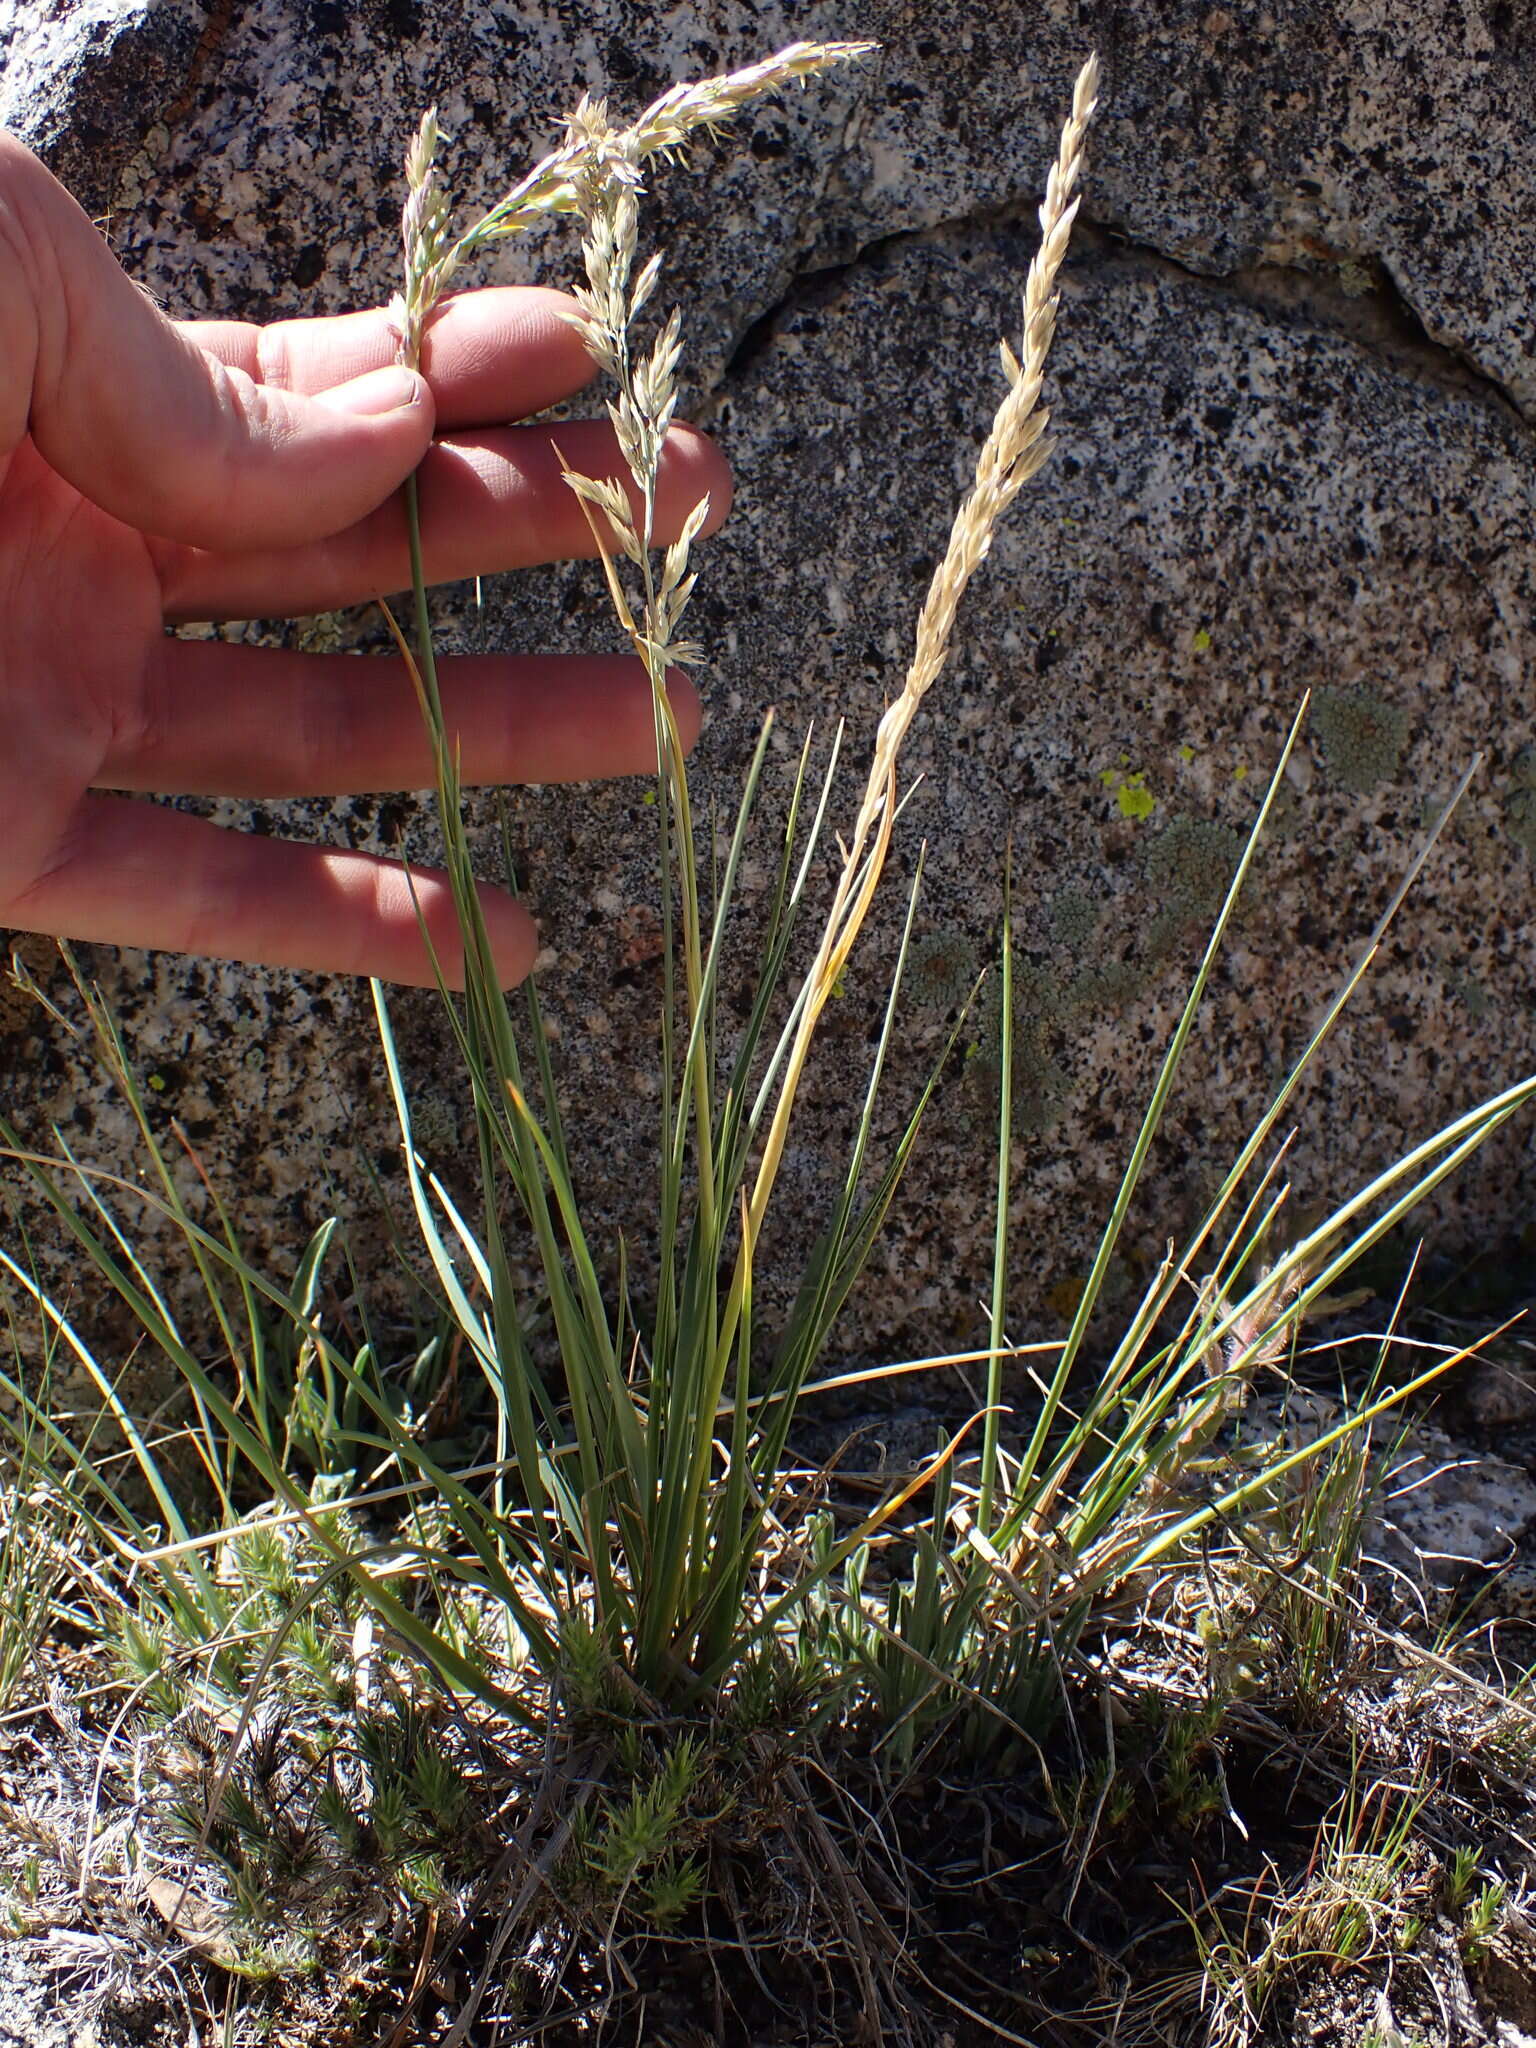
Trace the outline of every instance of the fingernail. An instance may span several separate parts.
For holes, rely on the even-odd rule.
[[[356,416],[378,416],[416,404],[419,393],[419,380],[402,366],[390,366],[367,373],[333,389],[317,394],[317,402],[331,409]]]

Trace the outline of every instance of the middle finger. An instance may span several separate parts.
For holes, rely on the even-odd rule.
[[[561,457],[587,476],[628,478],[611,425],[591,420],[493,429],[449,435],[433,444],[419,470],[424,559],[428,582],[442,582],[592,555],[596,550],[580,505],[561,477]],[[353,605],[405,587],[410,581],[409,548],[402,496],[397,492],[365,518],[332,538],[299,547],[231,554],[154,541],[162,584],[164,615],[169,622],[305,614]],[[657,497],[656,540],[670,542],[701,496],[711,500],[705,533],[718,527],[730,507],[730,473],[717,447],[694,429],[672,427],[662,456]],[[631,486],[631,501],[638,516],[639,501]]]

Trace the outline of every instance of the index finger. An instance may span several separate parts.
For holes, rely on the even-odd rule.
[[[424,338],[421,368],[433,390],[439,430],[520,419],[571,396],[590,382],[595,370],[579,334],[562,315],[577,312],[576,302],[566,294],[546,287],[485,288],[449,297],[434,313]],[[312,396],[397,361],[398,337],[384,308],[266,325],[217,320],[179,323],[186,336],[227,366],[241,369],[258,382]]]
[[[312,395],[265,385],[191,343],[124,274],[94,224],[40,161],[13,136],[0,129],[0,452],[8,456],[28,435],[40,456],[63,480],[120,522],[169,541],[215,548],[271,547],[331,535],[377,507],[415,469],[436,423],[430,387],[422,376],[385,368],[356,386]]]

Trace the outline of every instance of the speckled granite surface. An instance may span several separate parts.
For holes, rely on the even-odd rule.
[[[1315,711],[1137,1213],[1126,1285],[1208,1191],[1389,896],[1435,805],[1476,750],[1487,764],[1301,1107],[1291,1178],[1307,1213],[1536,1057],[1535,438],[1519,407],[1536,404],[1536,142],[1527,125],[1536,43],[1520,8],[1447,4],[1025,5],[978,20],[970,7],[559,6],[262,0],[212,7],[109,7],[89,47],[0,6],[1,106],[104,216],[128,267],[176,311],[275,314],[364,303],[391,290],[400,146],[422,102],[440,98],[461,191],[482,200],[552,136],[550,116],[590,85],[636,105],[674,74],[740,62],[797,33],[881,33],[880,62],[759,114],[659,183],[651,220],[693,340],[693,404],[737,467],[737,514],[706,555],[697,626],[713,654],[697,777],[703,800],[730,805],[763,706],[779,706],[778,788],[807,721],[845,714],[861,761],[996,389],[994,337],[1013,328],[1036,198],[1073,68],[1092,42],[1106,58],[1105,100],[1051,380],[1060,455],[1018,507],[970,601],[952,671],[916,730],[908,765],[925,773],[898,868],[927,840],[925,979],[890,1095],[891,1113],[943,1038],[946,988],[996,926],[1006,834],[1018,848],[1025,1075],[1018,1134],[1018,1322],[1050,1329],[1083,1269],[1200,938],[1302,691]],[[97,951],[92,957],[156,1086],[279,1269],[331,1203],[368,1217],[367,1170],[401,1195],[365,990],[303,978]],[[582,1188],[645,1255],[654,989],[644,958],[652,836],[641,784],[513,798],[513,834],[551,949],[542,989],[575,1101]],[[990,1246],[986,1046],[942,1084],[928,1143],[842,1334],[849,1353],[974,1342]],[[835,1177],[900,902],[895,888],[826,1037],[782,1183],[782,1217],[760,1284],[782,1299]],[[103,1164],[123,1166],[123,1119],[46,1019],[5,1013],[6,1098],[23,1124],[61,1118]],[[450,592],[450,629],[518,648],[612,645],[596,577],[586,568],[497,581],[479,625]],[[1447,1249],[1520,1237],[1536,1177],[1526,1128],[1507,1132],[1434,1212]],[[266,807],[258,827],[431,852],[431,829],[412,798]],[[405,997],[398,1012],[433,1148],[449,1158],[463,1121],[432,1000]],[[573,250],[559,239],[503,258],[496,276],[569,277]],[[772,872],[767,820],[746,873],[745,916]],[[362,614],[322,628],[343,646],[379,644]]]

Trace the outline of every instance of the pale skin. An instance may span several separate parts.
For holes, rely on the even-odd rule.
[[[168,638],[168,623],[306,614],[366,602],[411,580],[400,484],[419,464],[426,575],[437,582],[592,554],[591,532],[560,475],[554,429],[515,423],[586,385],[592,367],[555,291],[493,288],[454,297],[432,319],[419,376],[394,367],[396,340],[383,310],[272,325],[170,321],[128,280],[84,212],[19,142],[0,133],[0,923],[9,929],[426,985],[434,980],[416,906],[450,975],[460,966],[457,929],[444,877],[365,854],[230,831],[122,792],[270,799],[424,788],[433,774],[415,697],[403,664],[391,658],[308,654]],[[505,655],[440,661],[445,718],[468,783],[576,782],[655,769],[650,689],[638,661],[614,656]],[[664,543],[707,492],[712,530],[728,509],[729,477],[718,451],[690,428],[673,429],[663,465],[656,529]],[[529,971],[540,941],[528,909],[486,886],[482,901],[504,983]],[[560,454],[588,475],[623,474],[606,422],[561,424]],[[698,696],[677,673],[670,690],[685,742],[698,731]]]

